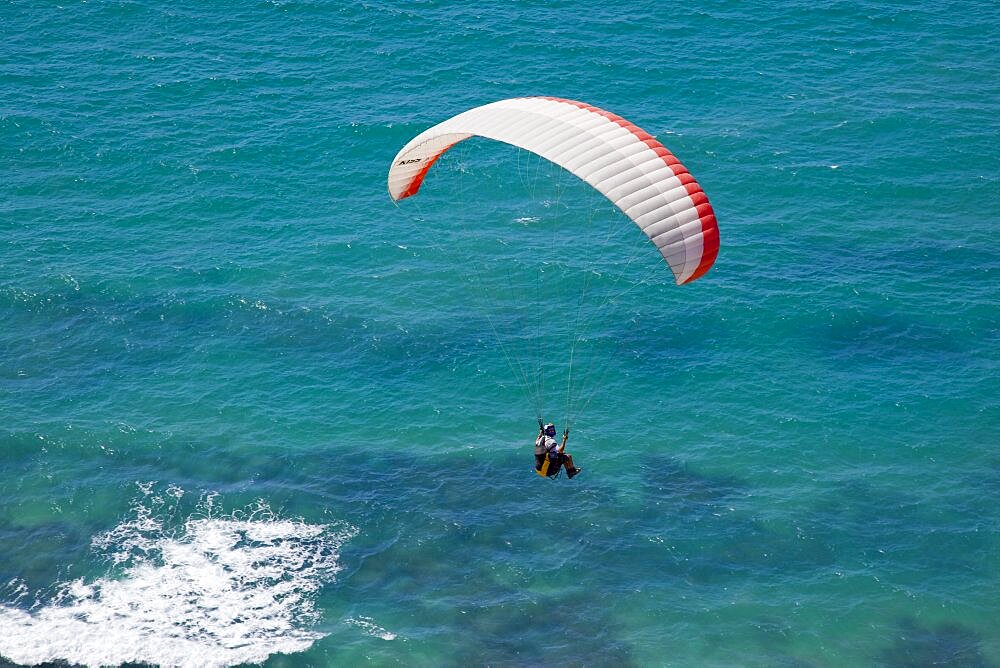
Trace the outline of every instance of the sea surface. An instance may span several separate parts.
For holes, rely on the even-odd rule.
[[[69,1],[0,3],[0,664],[333,666],[1000,666],[1000,3],[953,2],[539,2]],[[499,99],[530,94],[582,100],[625,117],[663,142],[695,175],[713,203],[722,237],[719,258],[707,276],[681,288],[640,232],[581,182],[514,148],[471,139],[438,161],[418,195],[395,206],[386,193],[387,167],[409,138],[452,114]],[[530,470],[538,417],[571,427],[569,446],[583,474],[550,482]]]

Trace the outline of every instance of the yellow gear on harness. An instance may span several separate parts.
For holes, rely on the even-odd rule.
[[[558,463],[556,466],[556,470],[551,474],[549,474],[549,470],[552,463],[547,453],[546,453],[544,461],[540,469],[535,469],[535,471],[539,476],[546,477],[555,476],[558,472]]]

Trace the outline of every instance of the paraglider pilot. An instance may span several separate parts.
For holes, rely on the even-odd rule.
[[[541,475],[555,478],[561,466],[564,466],[568,477],[572,478],[583,470],[575,466],[571,454],[564,452],[569,433],[568,427],[564,432],[561,445],[555,440],[556,428],[552,422],[544,425],[539,418],[539,434],[535,442],[535,471]]]

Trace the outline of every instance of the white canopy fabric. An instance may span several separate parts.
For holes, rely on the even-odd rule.
[[[719,235],[715,215],[705,193],[684,166],[655,138],[621,117],[585,103],[550,97],[532,97],[501,100],[465,111],[422,132],[408,142],[396,156],[388,173],[388,187],[391,198],[398,201],[416,194],[433,163],[452,146],[474,135],[511,144],[539,155],[568,170],[598,190],[631,219],[657,247],[671,269],[678,285],[691,282],[707,272],[718,255]]]

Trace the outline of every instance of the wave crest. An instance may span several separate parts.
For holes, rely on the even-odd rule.
[[[0,655],[19,663],[30,664],[61,660],[90,666],[137,662],[183,666],[223,666],[264,661],[270,654],[302,652],[323,635],[308,628],[318,618],[313,604],[316,592],[341,569],[338,563],[340,547],[358,532],[352,526],[331,524],[318,525],[279,517],[263,502],[223,515],[217,509],[217,495],[204,495],[193,514],[178,518],[182,490],[173,486],[158,494],[152,484],[142,484],[130,517],[92,540],[93,549],[108,559],[109,573],[91,582],[80,579],[59,584],[53,597],[26,610],[0,605]]]

